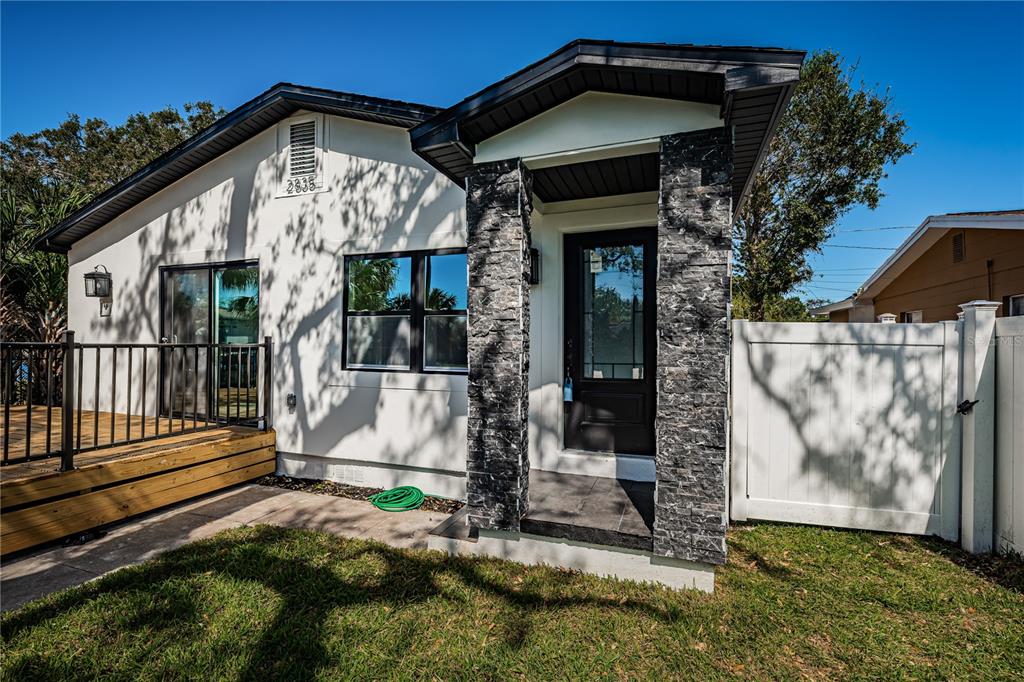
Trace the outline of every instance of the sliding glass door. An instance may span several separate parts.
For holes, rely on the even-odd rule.
[[[161,412],[166,415],[206,418],[208,414],[242,419],[257,413],[258,381],[258,353],[250,349],[232,349],[232,345],[257,343],[259,339],[259,273],[257,264],[250,262],[163,268],[162,273],[161,318],[162,342],[172,344],[201,344],[201,347],[168,347],[161,352]],[[212,382],[207,381],[207,371],[213,371]],[[215,392],[208,392],[208,386],[216,387]]]

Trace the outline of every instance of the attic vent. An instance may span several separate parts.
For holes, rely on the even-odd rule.
[[[297,177],[311,175],[316,172],[316,126],[315,121],[292,124],[290,128],[289,151],[289,173],[291,177]]]
[[[958,263],[963,261],[965,257],[965,246],[964,233],[961,232],[954,235],[952,240],[953,256],[953,262]]]

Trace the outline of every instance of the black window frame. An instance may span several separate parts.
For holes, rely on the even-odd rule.
[[[238,259],[240,260],[219,261],[174,265],[164,265],[158,267],[159,289],[158,295],[159,334],[160,339],[167,338],[165,326],[166,294],[166,272],[182,272],[194,270],[208,269],[208,292],[212,299],[214,287],[214,272],[218,270],[241,269],[255,268],[259,271],[259,259]],[[208,306],[208,328],[210,337],[207,342],[213,344],[218,342],[213,338],[215,310],[211,300]],[[259,334],[257,334],[257,341],[260,339]]]
[[[214,334],[215,326],[214,321],[216,312],[213,302],[215,271],[256,268],[259,275],[259,283],[257,287],[258,305],[262,305],[262,272],[259,259],[239,259],[223,261],[213,261],[184,264],[174,264],[158,266],[158,312],[159,320],[158,327],[160,344],[166,339],[171,343],[166,327],[167,293],[166,280],[169,273],[193,271],[207,269],[207,291],[210,298],[208,302],[207,321],[208,336],[207,344],[214,345],[219,343]],[[163,385],[164,377],[167,371],[165,357],[161,354],[158,366],[158,412],[165,414],[169,413],[165,400]],[[257,337],[255,341],[260,342],[261,318],[257,316]]]
[[[427,368],[425,364],[424,329],[426,316],[466,316],[468,325],[468,309],[457,309],[441,311],[429,311],[425,309],[427,290],[427,261],[430,256],[467,254],[467,247],[446,248],[353,254],[345,254],[343,262],[342,332],[341,362],[343,370],[350,371],[455,375],[468,375],[468,357],[466,368]],[[372,317],[400,315],[405,311],[349,311],[349,262],[355,260],[384,259],[387,258],[411,258],[411,280],[410,287],[411,309],[408,314],[410,319],[410,363],[408,368],[350,365],[348,361],[348,317]],[[467,261],[467,296],[468,292],[468,265]]]

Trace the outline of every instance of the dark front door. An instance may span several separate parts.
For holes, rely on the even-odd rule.
[[[572,400],[565,402],[565,447],[574,449],[635,454],[652,454],[654,450],[653,418],[654,414],[654,285],[656,233],[653,227],[572,235],[565,236],[565,376],[572,381]]]

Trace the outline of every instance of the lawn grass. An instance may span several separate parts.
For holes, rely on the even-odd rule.
[[[497,560],[446,557],[435,552],[403,550],[319,533],[261,526],[236,529],[171,552],[158,559],[27,605],[3,617],[0,627],[3,679],[104,677],[126,679],[349,679],[419,678],[440,679],[792,678],[1018,678],[1024,670],[1024,565],[994,558],[978,562],[940,541],[872,533],[765,524],[731,529],[729,564],[719,570],[715,595],[678,591]]]

